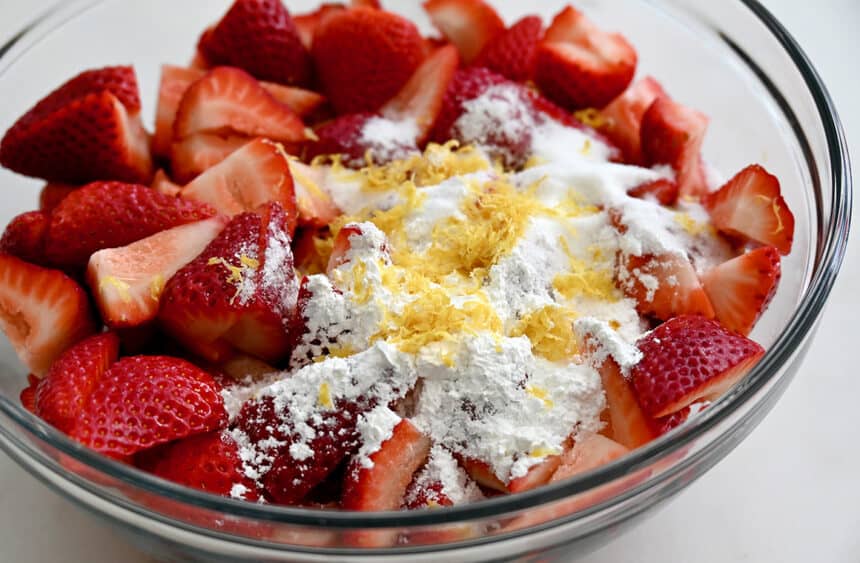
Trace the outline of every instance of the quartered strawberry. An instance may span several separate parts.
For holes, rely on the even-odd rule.
[[[123,246],[169,228],[214,216],[214,210],[209,206],[164,195],[145,186],[115,182],[96,182],[74,191],[62,201],[52,213],[45,245],[46,255],[53,264],[71,267],[80,267],[85,265],[93,253],[101,249]]]
[[[244,213],[235,217],[201,254],[169,279],[162,295],[159,318],[163,327],[190,350],[210,361],[218,362],[229,357],[235,349],[274,363],[290,352],[294,337],[299,283],[294,270],[290,241],[288,216],[279,204],[271,203],[261,208],[261,213]]]
[[[645,159],[642,154],[640,133],[642,120],[645,113],[657,97],[666,95],[661,85],[653,77],[647,76],[635,82],[601,111],[604,122],[600,129],[605,134],[622,150],[625,162],[638,165],[645,164]]]
[[[22,362],[37,376],[44,375],[57,356],[70,346],[94,332],[95,328],[86,292],[73,280],[61,272],[36,266],[6,254],[0,254],[0,326],[12,344]]]
[[[661,178],[656,180],[638,185],[627,192],[630,196],[645,199],[651,199],[664,206],[671,206],[675,204],[679,195],[679,186],[675,181],[665,178]]]
[[[325,188],[323,175],[312,167],[292,159],[289,164],[296,195],[296,204],[298,212],[298,225],[314,228],[322,228],[328,226],[341,212]]]
[[[635,299],[639,313],[645,315],[652,315],[663,320],[685,314],[697,314],[710,318],[714,317],[714,310],[692,264],[687,258],[671,254],[627,256],[623,264],[619,265],[617,278],[619,287],[628,297]]]
[[[654,417],[663,417],[678,411],[701,399],[714,400],[724,393],[745,375],[764,354],[764,348],[743,336],[729,331],[717,322],[693,315],[683,315],[667,321],[638,341],[637,346],[643,355],[642,359],[631,371],[631,379],[638,402],[646,413]]]
[[[210,375],[186,361],[166,356],[135,356],[122,359],[112,365],[95,386],[78,413],[78,419],[71,436],[85,445],[107,456],[123,459],[154,446],[221,428],[228,421],[219,386]]]
[[[249,142],[248,137],[240,135],[222,135],[206,133],[197,133],[171,144],[170,153],[172,175],[180,182],[189,183],[198,176],[222,161]]]
[[[136,460],[139,467],[161,478],[217,495],[238,497],[250,501],[255,501],[259,498],[255,483],[244,474],[237,444],[226,431],[212,431],[187,438],[144,452]]]
[[[36,394],[35,413],[47,422],[67,434],[73,430],[86,400],[111,365],[117,360],[119,352],[119,340],[115,334],[109,332],[90,337],[76,344],[61,354],[52,365],[44,379],[39,383]]]
[[[153,320],[157,316],[161,295],[167,282],[177,271],[199,255],[227,224],[228,220],[221,215],[207,219],[178,226],[155,234],[125,246],[100,250],[92,255],[89,261],[86,278],[103,320],[108,326],[125,328],[139,326]]]
[[[307,85],[310,81],[312,72],[309,54],[302,42],[292,18],[281,0],[236,0],[217,25],[201,37],[198,48],[210,65],[228,65],[243,69],[258,79],[285,84]]]
[[[781,254],[786,255],[790,253],[794,235],[794,217],[782,196],[778,179],[759,165],[750,165],[738,173],[717,191],[708,195],[703,202],[710,215],[713,225],[718,229],[728,234],[741,237],[762,244],[775,246]]]
[[[640,405],[630,383],[622,374],[618,365],[612,358],[607,358],[598,368],[601,378],[605,395],[613,432],[612,439],[627,448],[634,449],[647,443],[656,438],[658,434],[654,427],[652,417],[647,414]]]
[[[675,172],[681,196],[690,196],[694,197],[704,195],[708,190],[701,159],[701,148],[709,120],[704,114],[676,103],[667,96],[658,96],[644,114],[641,121],[640,136],[642,154],[647,164],[669,164]]]
[[[535,65],[535,81],[545,95],[558,104],[569,109],[576,109],[605,106],[625,90],[632,80],[636,69],[637,55],[634,49],[621,34],[602,31],[575,8],[568,6],[554,18],[537,50]]]
[[[322,20],[314,38],[312,53],[323,92],[339,114],[378,110],[385,102],[397,94],[412,75],[423,59],[423,39],[414,24],[401,16],[389,12],[363,7],[333,12]]]
[[[48,213],[52,212],[55,207],[68,195],[81,186],[58,183],[52,183],[48,182],[42,189],[39,196],[39,210]]]
[[[159,169],[154,176],[150,188],[159,193],[172,197],[178,196],[182,188],[183,187],[173,181],[163,169]]]
[[[288,155],[280,144],[264,139],[255,139],[234,152],[218,164],[210,168],[181,190],[181,197],[209,204],[221,213],[232,216],[241,213],[255,210],[262,205],[271,202],[278,202],[287,214],[290,233],[294,232],[296,220],[296,202]]]
[[[703,275],[702,282],[712,304],[718,321],[729,330],[745,335],[749,334],[758,319],[767,307],[776,291],[781,274],[779,250],[772,246],[765,246],[750,251],[711,269]]]
[[[423,5],[434,26],[457,48],[464,63],[469,64],[477,57],[488,43],[504,32],[505,28],[504,22],[492,6],[482,0],[426,0]]]
[[[217,67],[190,85],[179,103],[173,127],[174,139],[180,140],[196,133],[233,134],[268,137],[275,141],[298,142],[305,140],[304,125],[299,117],[290,108],[279,102],[251,75],[237,68]]]
[[[473,62],[474,66],[482,66],[500,74],[513,81],[525,82],[533,77],[537,47],[543,35],[543,24],[541,18],[537,16],[526,16],[509,28],[488,41]]]
[[[561,461],[558,468],[552,476],[549,482],[557,482],[594,469],[607,464],[629,453],[630,449],[617,442],[599,434],[593,434],[576,440],[572,448],[568,449],[561,457]]]
[[[12,255],[31,263],[38,264],[46,264],[47,260],[45,256],[44,243],[50,221],[48,214],[42,211],[29,211],[14,217],[6,227],[0,239],[0,252]]]

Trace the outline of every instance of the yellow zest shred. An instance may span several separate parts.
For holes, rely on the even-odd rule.
[[[549,398],[549,392],[545,389],[541,387],[533,385],[527,385],[526,390],[527,394],[538,399],[542,401],[547,408],[551,408],[554,406],[554,402]]]
[[[150,298],[154,301],[158,302],[163,291],[166,283],[164,276],[158,273],[150,282]]]
[[[130,285],[127,283],[114,276],[105,276],[99,283],[99,290],[103,291],[108,288],[113,288],[117,293],[122,301],[126,303],[131,302],[132,298],[130,292]]]
[[[606,125],[608,121],[601,111],[595,108],[584,108],[573,113],[573,116],[579,121],[586,126],[598,129]]]
[[[334,408],[334,403],[332,399],[330,387],[327,382],[320,383],[318,394],[318,404],[322,407],[326,409],[330,409]]]
[[[550,361],[560,361],[569,360],[578,353],[577,339],[573,329],[573,323],[576,317],[575,313],[568,308],[555,305],[548,305],[532,312],[523,317],[512,330],[511,337],[526,336],[531,343],[533,352],[538,355]]]
[[[674,220],[686,231],[693,236],[697,236],[708,231],[710,226],[706,223],[698,221],[687,213],[681,212],[674,213]]]

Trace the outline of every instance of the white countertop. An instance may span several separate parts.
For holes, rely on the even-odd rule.
[[[860,377],[844,354],[858,345],[856,330],[845,330],[860,317],[860,251],[855,243],[849,249],[849,254],[817,336],[802,371],[765,421],[729,456],[654,517],[601,550],[582,560],[588,563],[620,563],[628,561],[720,563],[736,561],[794,563],[855,563],[860,560],[860,476],[860,449],[854,444],[860,423]],[[32,479],[4,455],[0,454],[0,561],[22,563],[64,562],[69,563],[140,563],[152,560],[137,554],[102,525]],[[860,158],[860,79],[855,58],[860,51],[860,0],[768,0],[764,2],[799,40],[826,82],[840,112],[855,160]],[[0,0],[0,41],[54,2],[50,0]]]

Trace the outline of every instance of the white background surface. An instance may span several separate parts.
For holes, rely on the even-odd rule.
[[[588,563],[660,562],[722,563],[726,562],[833,563],[860,563],[860,447],[856,444],[860,422],[860,376],[850,354],[860,345],[857,329],[851,326],[860,316],[860,252],[854,243],[804,368],[772,413],[741,446],[664,510],[626,536],[583,560]],[[0,562],[41,563],[60,561],[67,563],[140,563],[152,561],[134,552],[98,523],[36,482],[0,453]],[[860,47],[860,0],[768,0],[764,2],[797,38],[823,76],[839,109],[855,159],[860,159],[860,75],[856,62]],[[50,0],[0,0],[0,42],[51,4]]]

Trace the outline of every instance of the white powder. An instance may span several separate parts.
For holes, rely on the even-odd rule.
[[[482,95],[463,104],[463,113],[453,125],[453,132],[455,137],[467,143],[479,145],[491,155],[502,156],[504,161],[509,164],[516,164],[519,155],[515,154],[517,149],[521,152],[526,152],[530,142],[535,123],[528,103],[519,87],[508,84],[502,84],[489,87]]]
[[[361,446],[355,457],[362,468],[373,468],[373,462],[370,458],[374,454],[379,451],[383,443],[392,437],[394,428],[403,419],[385,405],[381,405],[359,416],[357,422],[357,428],[360,438]]]
[[[267,301],[281,306],[280,312],[286,324],[292,320],[292,312],[296,303],[299,289],[299,281],[294,270],[294,260],[290,244],[291,240],[289,235],[282,226],[273,221],[269,223],[264,258],[264,262],[259,283],[262,294],[268,297]]]
[[[414,487],[408,491],[409,495],[404,500],[404,505],[417,502],[417,495],[422,493],[427,501],[436,502],[440,500],[439,494],[443,495],[455,505],[479,500],[485,497],[477,485],[460,466],[451,453],[446,449],[435,444],[431,449],[427,463],[414,479]]]
[[[257,381],[250,378],[225,387],[221,390],[221,394],[224,404],[225,409],[228,415],[228,419],[231,423],[240,412],[243,405],[249,400],[257,397],[261,389],[284,377],[282,373],[274,373],[265,376]]]
[[[548,120],[536,127],[532,134],[531,154],[540,161],[555,162],[586,160],[607,161],[612,155],[613,149],[602,141],[582,130],[567,126],[553,120]]]
[[[591,359],[596,366],[602,363],[607,357],[611,357],[619,366],[625,375],[629,374],[629,370],[642,359],[642,354],[634,344],[626,341],[604,321],[589,316],[575,320],[574,329],[581,340],[588,338],[597,348]]]
[[[240,483],[236,483],[232,485],[230,492],[230,497],[241,500],[246,500],[246,494],[251,491],[244,485]]]
[[[419,152],[416,145],[416,139],[418,135],[417,123],[411,119],[400,121],[395,121],[380,117],[373,117],[368,120],[363,127],[360,139],[360,143],[370,148],[374,162],[383,163],[404,158]]]

